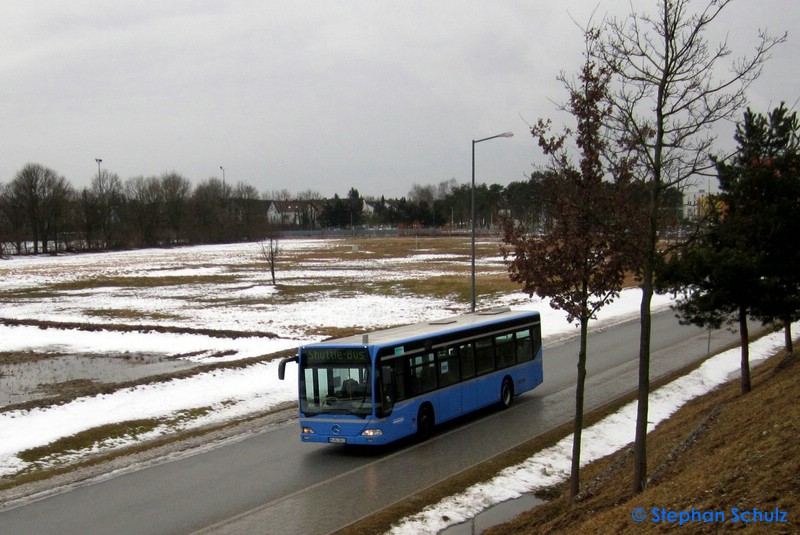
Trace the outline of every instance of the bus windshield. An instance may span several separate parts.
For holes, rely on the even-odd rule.
[[[351,414],[362,417],[372,415],[372,387],[370,379],[370,360],[366,349],[362,347],[354,348],[328,347],[330,348],[309,347],[302,349],[300,356],[303,372],[300,378],[300,410],[307,416],[322,414]]]

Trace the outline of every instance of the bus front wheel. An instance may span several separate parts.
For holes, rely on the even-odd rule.
[[[503,381],[501,385],[500,396],[500,403],[502,408],[506,409],[510,407],[512,403],[514,394],[513,388],[513,384],[510,378],[506,377]]]
[[[421,442],[426,441],[432,435],[435,423],[433,410],[430,405],[423,405],[418,412],[417,423],[417,439]]]

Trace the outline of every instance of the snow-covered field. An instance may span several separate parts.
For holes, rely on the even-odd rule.
[[[189,333],[167,334],[144,330],[130,333],[0,325],[0,352],[119,354],[129,352],[193,355],[187,358],[216,360],[223,351],[227,360],[269,354],[322,338],[318,329],[334,327],[368,329],[437,318],[468,310],[453,298],[418,295],[381,295],[358,287],[441,274],[469,263],[468,253],[436,252],[435,241],[425,242],[427,249],[411,250],[402,257],[371,256],[367,250],[356,251],[344,240],[285,240],[283,262],[278,274],[280,284],[300,287],[312,285],[318,289],[290,300],[279,297],[263,266],[255,265],[257,244],[186,248],[60,257],[16,258],[0,262],[0,317],[86,324],[123,323],[251,332],[255,335],[225,338]],[[72,452],[69,457],[75,458],[153,438],[171,430],[192,428],[258,413],[296,398],[296,368],[288,367],[287,381],[277,381],[277,362],[267,361],[236,369],[221,369],[185,378],[127,388],[50,407],[0,412],[0,478],[31,468],[17,456],[19,452],[106,424],[145,418],[162,418],[165,424],[148,433],[95,445],[91,451]],[[436,533],[448,526],[470,518],[487,507],[567,478],[571,437],[517,466],[503,471],[494,481],[479,485],[403,521],[392,533]],[[650,410],[653,427],[685,402],[723,382],[738,366],[738,349],[715,357],[693,374],[653,393]],[[585,431],[585,443],[597,445],[581,455],[584,463],[608,454],[630,442],[636,406],[630,406]],[[576,333],[562,312],[551,309],[547,302],[516,294],[494,294],[478,306],[505,306],[541,310],[545,342]],[[638,315],[640,291],[628,290],[602,312],[594,324],[615,322]],[[751,357],[755,362],[781,347],[782,335],[767,337],[753,346]],[[504,268],[497,258],[483,258],[481,268],[503,272]],[[668,307],[671,301],[668,296],[656,296],[653,309]],[[52,463],[64,463],[70,459],[62,455]],[[147,277],[160,280],[159,284],[147,284]],[[267,331],[275,338],[254,336]],[[185,418],[191,410],[203,409]]]
[[[453,273],[468,276],[469,243],[408,240],[406,251],[395,248],[393,255],[370,249],[368,244],[358,248],[344,240],[284,240],[277,274],[279,286],[276,290],[255,244],[163,249],[76,256],[12,258],[0,262],[0,319],[48,321],[48,325],[0,325],[0,355],[23,352],[57,361],[64,355],[91,355],[93,359],[119,360],[120,355],[158,354],[175,359],[208,363],[268,355],[324,338],[324,329],[338,328],[372,329],[436,318],[467,311],[468,304],[447,296],[437,297],[397,291],[387,295],[376,292],[374,286]],[[118,390],[114,393],[80,398],[60,406],[0,412],[0,476],[8,476],[30,468],[16,453],[103,425],[143,418],[163,418],[164,424],[136,438],[141,441],[171,431],[210,424],[261,412],[295,398],[295,378],[277,382],[276,362],[263,361],[243,368],[217,370],[189,377]],[[525,294],[496,295],[478,306],[515,305],[536,306]],[[480,258],[480,273],[505,271],[498,257]],[[92,452],[74,452],[78,456],[128,444],[133,438],[97,444]],[[15,376],[0,373],[0,387],[12,388]],[[130,332],[102,329],[108,324],[138,327]],[[148,327],[178,327],[177,333],[156,332]],[[237,337],[217,337],[214,332],[236,330]],[[58,327],[77,324],[101,329],[91,330]],[[62,455],[49,461],[60,464],[68,460]],[[545,323],[556,333],[556,322]]]
[[[267,332],[286,340],[306,339],[308,331],[318,327],[378,327],[415,321],[426,313],[435,314],[453,306],[453,302],[412,295],[376,296],[364,293],[353,300],[352,285],[359,282],[366,284],[433,276],[450,271],[458,264],[468,265],[468,244],[464,248],[464,255],[443,254],[440,258],[433,250],[410,248],[406,257],[371,257],[364,248],[354,251],[344,240],[282,240],[277,276],[280,286],[301,288],[311,286],[318,288],[312,295],[302,294],[296,299],[287,300],[278,295],[256,244],[243,244],[134,251],[77,256],[13,258],[0,262],[0,295],[3,318],[86,323],[120,322],[118,311],[126,311],[140,318],[132,322],[204,329]],[[27,295],[33,289],[40,289],[42,297]],[[426,269],[407,269],[409,265],[423,265]],[[495,262],[498,272],[503,270],[502,264]]]

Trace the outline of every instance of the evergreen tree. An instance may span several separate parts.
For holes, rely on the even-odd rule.
[[[760,300],[750,313],[766,322],[780,321],[784,324],[786,352],[792,353],[791,323],[800,317],[800,209],[800,125],[795,111],[790,114],[783,103],[766,116],[747,111],[735,135],[739,150],[732,162],[717,161],[723,201],[737,208],[739,218],[744,219],[747,225],[746,231],[754,242],[763,249],[760,283]]]
[[[800,231],[800,176],[798,169],[798,124],[795,114],[790,114],[782,104],[766,117],[747,111],[735,135],[739,150],[729,162],[714,158],[719,174],[720,193],[708,205],[709,224],[698,240],[690,243],[682,253],[669,260],[659,274],[660,286],[679,291],[682,295],[676,306],[684,322],[705,326],[718,327],[725,321],[738,323],[741,340],[741,389],[744,394],[751,390],[747,318],[753,316],[769,322],[781,318],[791,341],[790,323],[800,315],[800,284],[798,246]]]

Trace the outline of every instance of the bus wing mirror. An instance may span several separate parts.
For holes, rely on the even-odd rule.
[[[298,355],[293,357],[287,358],[282,359],[279,364],[278,373],[279,380],[284,380],[285,374],[285,368],[287,363],[292,362],[298,362]]]

